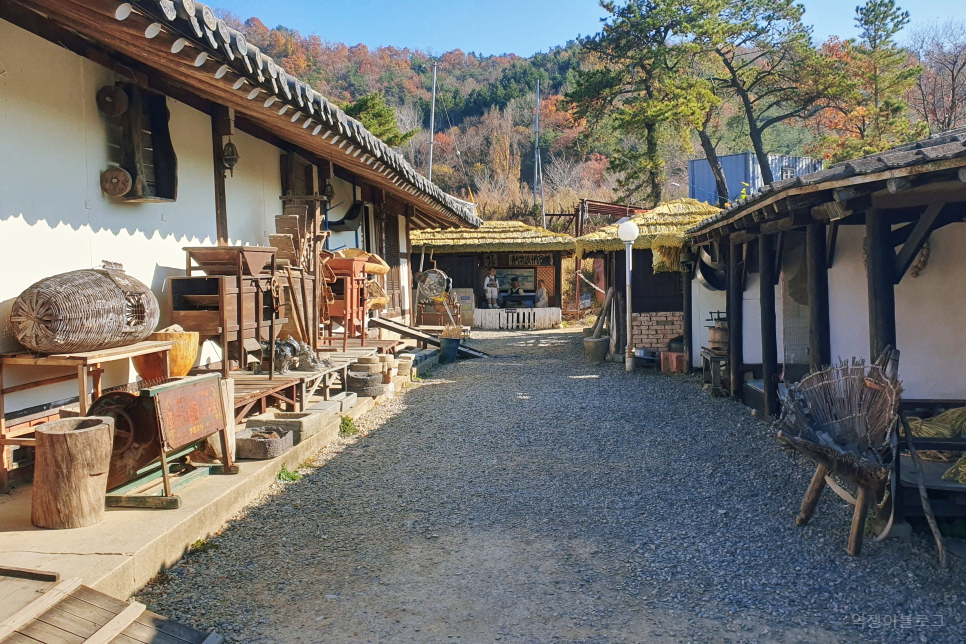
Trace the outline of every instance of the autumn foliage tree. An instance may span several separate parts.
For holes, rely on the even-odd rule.
[[[860,39],[854,40],[830,39],[823,47],[823,51],[829,58],[837,61],[848,70],[845,89],[828,109],[819,114],[812,125],[826,134],[816,148],[826,159],[838,161],[885,150],[902,143],[918,139],[929,133],[926,122],[913,122],[908,117],[908,106],[905,98],[922,71],[909,56],[908,52],[897,44],[895,37],[909,21],[909,13],[896,6],[894,0],[867,0],[866,4],[856,8],[856,23],[860,30]]]

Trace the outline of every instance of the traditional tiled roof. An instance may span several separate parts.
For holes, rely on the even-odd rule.
[[[764,205],[791,195],[886,179],[914,174],[918,169],[929,170],[934,168],[938,162],[950,162],[954,166],[966,166],[966,128],[960,128],[943,133],[934,135],[926,139],[894,148],[884,152],[869,155],[833,165],[823,170],[766,185],[754,193],[687,230],[688,235],[693,236],[741,218],[745,214],[755,211]]]
[[[425,205],[426,212],[440,216],[448,223],[475,227],[481,224],[474,205],[449,195],[418,172],[398,153],[335,105],[247,41],[242,33],[230,27],[207,6],[193,0],[91,0],[83,10],[57,0],[26,0],[25,5],[62,22],[65,27],[96,41],[101,41],[129,56],[168,71],[174,66],[185,70],[176,81],[206,97],[233,90],[251,112],[264,122],[271,116],[270,130],[281,138],[308,142],[306,149],[315,154],[350,160],[358,167],[361,163],[373,180],[387,183]]]
[[[687,198],[680,199],[661,203],[651,210],[635,215],[631,219],[640,228],[640,234],[634,244],[635,249],[649,249],[656,246],[681,247],[685,240],[685,229],[718,212],[718,208],[703,202]],[[615,223],[580,237],[576,241],[579,255],[595,251],[616,251],[624,249],[624,244],[619,238],[617,233],[618,225]]]
[[[411,243],[415,246],[421,246],[433,249],[435,253],[540,251],[574,251],[575,239],[567,234],[553,232],[542,228],[530,226],[518,221],[484,221],[480,227],[474,230],[458,229],[436,229],[411,231]]]

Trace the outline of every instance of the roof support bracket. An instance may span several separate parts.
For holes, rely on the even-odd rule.
[[[907,240],[900,250],[896,258],[894,277],[894,284],[900,283],[906,272],[911,266],[935,227],[939,216],[947,204],[943,202],[934,202],[927,207],[916,223]]]

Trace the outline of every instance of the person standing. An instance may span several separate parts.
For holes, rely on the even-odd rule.
[[[500,285],[496,275],[496,268],[491,268],[484,282],[484,292],[488,304],[488,308],[493,309],[498,308],[497,301],[499,294]]]

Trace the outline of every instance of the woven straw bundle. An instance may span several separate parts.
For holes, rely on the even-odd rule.
[[[46,278],[32,285],[21,294],[14,303],[10,319],[14,335],[30,351],[43,354],[56,354],[94,351],[124,346],[144,340],[153,332],[159,320],[160,312],[158,301],[147,286],[126,274],[120,265],[104,262],[104,268],[73,271]]]

